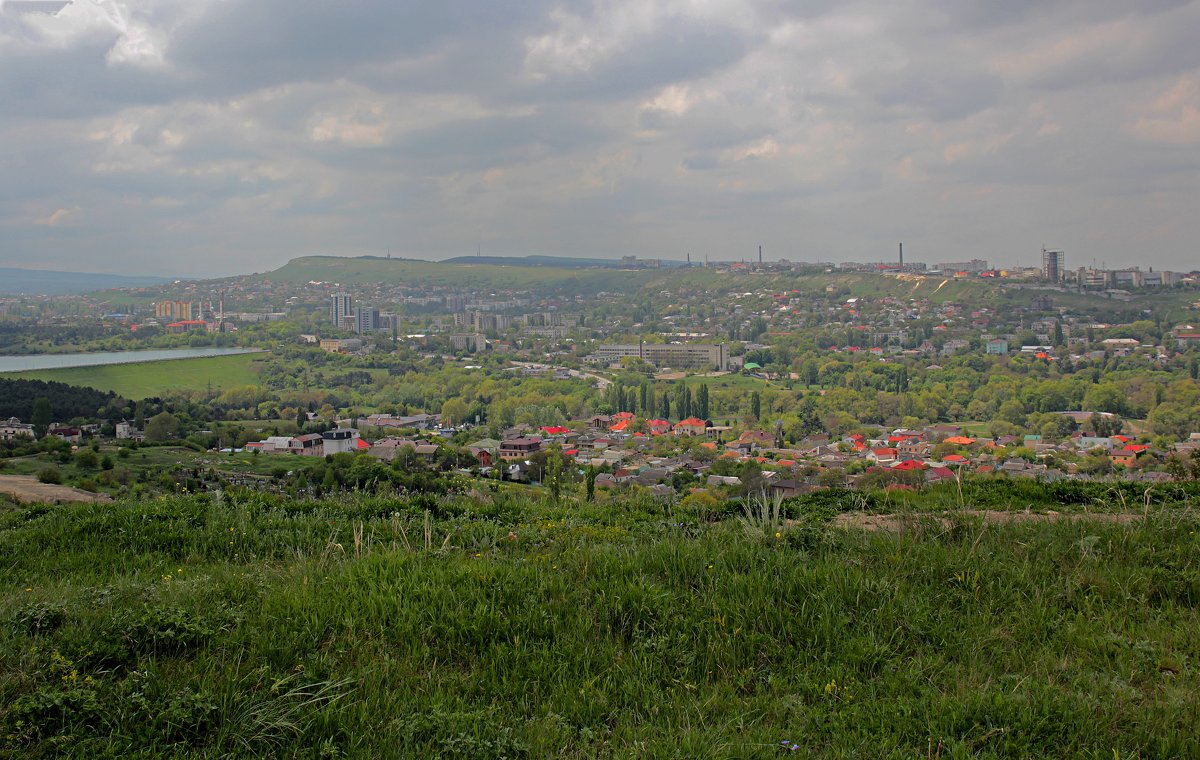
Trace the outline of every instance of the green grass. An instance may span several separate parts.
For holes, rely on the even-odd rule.
[[[987,528],[963,519],[948,529],[930,523],[900,535],[834,531],[815,515],[774,535],[751,521],[696,525],[645,502],[552,506],[502,496],[498,502],[358,499],[295,503],[249,494],[61,507],[14,507],[0,514],[0,540],[7,549],[0,575],[0,751],[16,756],[593,757],[1195,757],[1200,749],[1194,726],[1200,703],[1200,595],[1195,512],[1161,511],[1131,525],[1079,522]]]
[[[773,384],[763,379],[739,373],[731,373],[731,374],[714,377],[709,377],[698,375],[687,376],[684,381],[688,386],[708,385],[710,389],[722,389],[726,388],[752,390],[773,387]]]
[[[86,367],[80,367],[8,373],[4,377],[16,379],[34,379],[60,382],[114,392],[126,398],[135,399],[160,396],[168,391],[222,389],[257,384],[259,371],[265,355],[260,352],[232,355]]]
[[[149,488],[164,489],[161,476],[195,472],[214,473],[225,479],[236,479],[240,476],[273,476],[278,470],[310,472],[324,463],[323,458],[297,456],[289,454],[268,454],[248,452],[222,453],[196,450],[180,446],[146,446],[122,451],[118,446],[102,446],[97,455],[101,457],[109,456],[113,463],[112,473],[97,468],[79,467],[71,457],[64,462],[53,454],[45,453],[1,460],[3,464],[0,474],[25,475],[33,476],[46,467],[56,467],[62,474],[64,485],[85,487],[115,496],[129,493],[128,488],[139,483],[146,483]],[[116,479],[110,479],[109,475],[122,475]],[[120,474],[126,470],[129,476]],[[167,490],[174,491],[173,485]]]

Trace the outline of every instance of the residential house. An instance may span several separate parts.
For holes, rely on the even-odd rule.
[[[324,439],[321,433],[312,433],[298,436],[291,439],[288,446],[288,451],[294,454],[308,456],[324,456]]]
[[[476,459],[481,467],[490,467],[499,457],[499,453],[501,442],[494,439],[482,439],[468,445],[467,449]]]
[[[888,447],[879,447],[871,449],[866,458],[880,465],[888,465],[896,461],[898,457],[898,453],[897,449]]]
[[[366,448],[367,444],[361,441],[358,430],[351,428],[339,428],[321,433],[323,441],[323,451],[325,455],[357,451],[361,448]]]
[[[670,478],[670,472],[664,468],[658,467],[652,467],[644,469],[633,480],[639,485],[649,487],[664,482]]]
[[[896,445],[897,453],[900,458],[910,458],[927,457],[932,449],[932,445],[924,441],[914,438],[910,438]]]
[[[376,441],[369,446],[368,455],[386,462],[392,462],[406,447],[414,450],[418,442],[410,439],[394,437],[387,437]]]
[[[264,453],[287,453],[289,449],[289,444],[292,439],[291,436],[271,436],[254,444],[247,444],[247,448],[257,448]]]
[[[801,482],[793,479],[777,479],[770,482],[768,486],[771,495],[783,498],[791,498],[815,491],[816,487]]]
[[[23,423],[16,417],[10,417],[6,422],[0,423],[0,440],[12,440],[18,438],[33,438],[33,424]]]
[[[508,478],[513,481],[528,482],[531,478],[531,466],[528,462],[522,461],[513,461],[508,464],[506,469]]]
[[[503,440],[500,445],[499,451],[500,457],[507,460],[518,459],[523,459],[540,450],[542,446],[542,439],[535,437],[520,437]]]
[[[119,440],[126,440],[133,439],[137,436],[139,432],[132,422],[123,420],[115,424],[115,437]]]
[[[749,430],[742,433],[738,438],[736,443],[741,444],[750,444],[751,449],[770,447],[775,446],[775,439],[774,435],[765,431],[757,430]]]
[[[675,424],[673,429],[675,436],[704,436],[708,427],[707,422],[695,417],[690,417]]]
[[[960,436],[963,431],[962,426],[949,424],[940,423],[927,426],[922,431],[927,439],[936,440],[940,440],[954,436]]]
[[[968,447],[972,446],[976,443],[976,439],[959,435],[946,437],[942,442],[945,443],[957,446]]]
[[[657,436],[666,434],[671,431],[671,424],[669,421],[662,419],[652,419],[647,422],[647,428],[652,436]]]
[[[440,449],[440,445],[436,443],[419,443],[414,448],[415,455],[426,462],[431,462],[435,460]]]
[[[59,438],[67,442],[77,444],[82,442],[83,438],[83,433],[80,428],[71,426],[51,426],[48,432],[48,435]]]

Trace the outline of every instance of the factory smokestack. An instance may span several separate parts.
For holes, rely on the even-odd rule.
[[[899,245],[899,264],[902,269],[904,262],[903,255],[903,245],[902,241]]]

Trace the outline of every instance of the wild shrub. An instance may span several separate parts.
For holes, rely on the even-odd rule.
[[[743,513],[737,518],[746,536],[758,540],[778,539],[782,537],[785,519],[782,508],[783,500],[779,495],[769,496],[764,491],[760,493],[746,497],[743,504]]]
[[[37,602],[23,605],[18,607],[13,617],[13,625],[15,629],[34,636],[48,634],[58,629],[67,620],[67,612],[64,605],[53,602]]]
[[[140,655],[168,656],[181,654],[204,645],[217,634],[227,631],[233,626],[228,617],[179,606],[149,606],[135,612],[126,612],[116,617],[110,624],[109,633],[118,634],[129,652]]]
[[[82,737],[98,729],[103,723],[102,702],[96,689],[90,686],[80,686],[64,689],[57,685],[47,685],[31,693],[18,697],[4,712],[5,743],[11,746],[24,746],[49,737]],[[70,742],[58,742],[65,749]]]

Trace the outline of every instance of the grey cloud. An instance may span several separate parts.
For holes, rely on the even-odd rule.
[[[732,257],[761,241],[773,255],[857,260],[890,248],[901,231],[914,252],[953,257],[968,245],[1004,262],[1042,239],[1115,263],[1127,256],[1140,224],[1160,224],[1167,210],[1187,207],[1200,193],[1200,164],[1192,142],[1152,143],[1128,132],[1146,108],[1182,83],[1200,82],[1200,50],[1191,38],[1200,4],[1181,0],[1013,0],[743,1],[720,16],[657,0],[535,0],[529,3],[234,0],[198,0],[195,7],[147,3],[135,20],[159,30],[166,42],[163,64],[144,66],[106,62],[117,33],[98,29],[63,42],[41,37],[32,25],[0,15],[0,262],[36,260],[66,267],[87,261],[166,274],[214,274],[267,268],[301,252],[374,253],[385,249],[433,257],[472,250],[480,238],[497,253],[638,254]],[[1173,239],[1157,241],[1160,266],[1185,266],[1200,228],[1187,216]],[[559,32],[583,62],[549,56],[531,76],[528,41]],[[64,226],[38,225],[59,208],[74,209]],[[1122,45],[1097,44],[1088,34],[1115,35]]]
[[[913,66],[898,74],[873,79],[865,85],[875,93],[875,100],[887,108],[917,109],[934,121],[959,120],[994,105],[1003,93],[1003,83],[999,77],[982,71],[965,71],[959,66],[929,63],[922,66]]]
[[[740,60],[748,51],[748,41],[734,31],[697,24],[680,23],[662,30],[642,42],[634,49],[620,54],[584,72],[562,72],[547,82],[527,86],[515,94],[530,100],[615,100],[643,94],[677,81],[700,78]]]
[[[118,39],[117,33],[92,33],[69,50],[26,49],[5,51],[0,47],[0,117],[70,118],[112,112],[127,105],[166,102],[172,98],[173,85],[164,74],[131,68],[113,69],[106,64],[105,56]]]
[[[295,81],[325,81],[352,74],[360,65],[421,56],[450,36],[486,37],[491,30],[510,28],[520,17],[536,13],[539,4],[478,3],[467,0],[374,2],[359,0],[335,3],[276,0],[244,0],[210,5],[210,10],[196,23],[184,28],[172,46],[171,61],[182,69],[194,72],[195,85],[212,94],[227,93]]]
[[[715,156],[707,155],[698,155],[685,158],[682,164],[687,170],[697,172],[708,171],[714,169],[718,166],[718,162]]]

